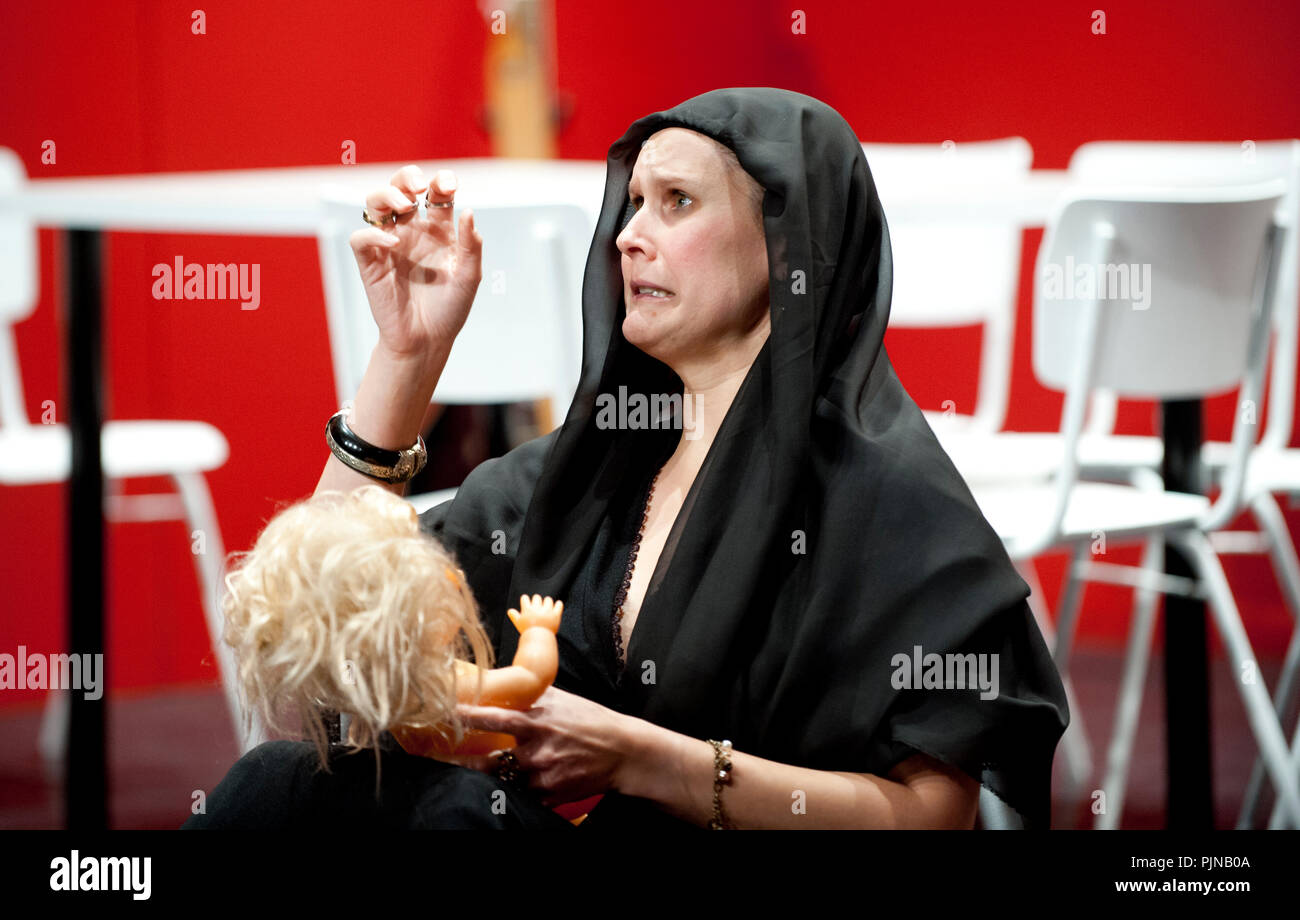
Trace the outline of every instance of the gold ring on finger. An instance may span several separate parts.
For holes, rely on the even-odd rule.
[[[394,224],[403,223],[409,218],[417,213],[419,209],[419,205],[417,201],[410,208],[405,211],[393,214]]]
[[[368,209],[363,208],[363,220],[366,224],[383,229],[381,228],[387,223],[391,222],[396,223],[396,217],[392,214],[386,215],[378,219],[371,218],[368,213]]]

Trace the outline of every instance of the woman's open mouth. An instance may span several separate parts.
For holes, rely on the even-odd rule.
[[[675,296],[672,292],[651,286],[645,285],[633,284],[631,287],[633,300],[640,302],[656,302],[668,300]]]

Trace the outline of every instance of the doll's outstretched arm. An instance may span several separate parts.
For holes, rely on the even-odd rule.
[[[521,596],[519,609],[510,609],[507,613],[520,634],[517,650],[510,666],[483,671],[482,695],[476,698],[475,693],[480,669],[470,662],[456,661],[459,702],[521,710],[527,710],[554,681],[558,670],[558,652],[556,638],[564,603],[533,594],[532,598]]]
[[[457,693],[459,702],[521,710],[527,710],[554,681],[558,670],[558,652],[556,637],[563,609],[563,602],[535,595],[531,598],[521,595],[519,609],[510,609],[507,614],[521,634],[511,666],[486,670],[466,661],[456,660]],[[390,731],[403,749],[412,754],[431,757],[482,754],[515,746],[516,739],[509,734],[475,731],[468,732],[460,744],[453,747],[445,733],[437,729],[418,729],[396,726]],[[476,695],[480,674],[482,678],[482,695]]]

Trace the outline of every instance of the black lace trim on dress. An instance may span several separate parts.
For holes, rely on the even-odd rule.
[[[621,684],[626,665],[626,651],[623,644],[622,629],[623,608],[631,583],[640,546],[648,517],[648,513],[660,471],[651,480],[642,508],[641,519],[636,536],[632,545],[625,573],[614,599],[614,612],[612,620],[614,645],[618,663],[617,681]]]

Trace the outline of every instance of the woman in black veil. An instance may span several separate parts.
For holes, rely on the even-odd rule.
[[[1053,750],[1069,719],[1062,685],[1027,605],[1028,589],[894,372],[883,345],[892,285],[889,232],[862,148],[850,126],[829,105],[773,87],[715,90],[636,121],[610,149],[604,201],[586,267],[583,289],[584,352],[580,386],[562,428],[475,468],[454,499],[421,515],[421,527],[454,553],[467,574],[499,661],[512,657],[516,635],[502,612],[526,592],[565,600],[556,684],[527,712],[468,706],[467,725],[516,735],[511,784],[497,778],[501,758],[417,766],[441,782],[473,775],[508,789],[524,813],[604,794],[582,827],[971,827],[981,784],[1018,812],[1027,827],[1048,826]],[[245,757],[210,800],[208,810],[258,789],[266,806],[270,745]],[[369,207],[400,209],[425,191],[451,199],[446,184],[406,175]],[[370,228],[353,237],[364,279],[366,246],[377,258],[395,244]],[[461,216],[462,263],[470,263],[477,235]],[[344,482],[327,469],[321,488]],[[423,760],[389,750],[394,761]]]

